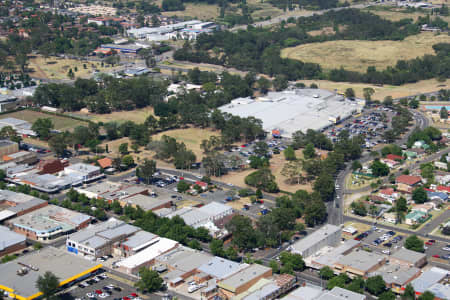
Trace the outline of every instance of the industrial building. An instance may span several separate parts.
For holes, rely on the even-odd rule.
[[[221,292],[229,298],[231,298],[247,290],[258,281],[263,278],[268,278],[272,276],[272,269],[258,264],[253,264],[224,279],[218,283],[218,288],[219,286]]]
[[[0,129],[4,127],[9,126],[16,130],[18,132],[17,133],[28,136],[36,136],[36,133],[31,129],[32,125],[32,124],[26,121],[20,119],[10,117],[6,118],[0,119]]]
[[[390,262],[395,264],[412,267],[420,268],[424,266],[427,262],[427,258],[426,254],[410,250],[405,248],[401,248],[390,256]]]
[[[96,183],[92,183],[84,186],[75,188],[75,189],[78,193],[83,194],[89,198],[91,199],[94,198],[101,198],[103,194],[120,190],[123,187],[118,183],[107,181],[103,181]]]
[[[121,221],[112,218],[104,222],[89,226],[83,230],[80,231],[69,236],[66,241],[66,246],[68,251],[79,255],[97,258],[106,255],[111,255],[113,251],[113,243],[124,241],[128,237],[139,231],[139,228]]]
[[[307,128],[320,131],[349,117],[353,114],[362,110],[365,104],[365,101],[346,99],[342,96],[333,92],[319,89],[296,89],[277,92],[269,92],[266,96],[255,99],[249,98],[238,98],[219,108],[223,112],[242,117],[253,117],[262,120],[264,130],[270,132],[273,130],[279,131],[281,136],[290,138],[293,133],[299,130],[306,132]]]
[[[61,235],[70,233],[88,226],[93,218],[91,216],[53,205],[48,205],[41,208],[7,221],[6,224],[13,229],[12,230],[25,236],[30,239],[40,241],[46,241],[51,240]]]
[[[26,247],[26,238],[22,235],[19,234],[12,231],[8,228],[4,226],[0,226],[0,256],[6,255],[13,252],[23,249]]]
[[[351,253],[347,255],[340,258],[334,265],[334,269],[341,273],[345,273],[351,278],[355,277],[360,276],[364,278],[368,278],[369,273],[373,272],[386,263],[386,257],[375,253],[371,253],[366,251],[360,250],[356,250]]]
[[[300,254],[303,258],[307,258],[326,246],[330,246],[335,247],[340,244],[342,231],[341,227],[335,226],[336,225],[327,224],[309,235],[293,244],[289,248],[292,253]]]
[[[66,174],[64,175],[81,177],[84,184],[85,183],[90,182],[104,177],[104,174],[101,173],[101,171],[100,167],[91,165],[89,164],[81,163],[77,163],[72,165],[71,165],[64,168],[64,173]]]
[[[10,141],[11,140],[0,140],[0,157],[2,157],[5,155],[7,155],[15,153],[19,151],[19,148],[18,143]]]
[[[414,267],[410,267],[408,266],[395,264],[390,261],[388,265],[384,265],[375,271],[369,274],[368,278],[379,275],[381,275],[386,284],[387,288],[398,294],[401,293],[402,289],[406,287],[410,282],[421,275],[421,269]]]
[[[48,202],[44,200],[28,195],[7,190],[0,190],[0,222],[1,222],[14,217],[23,215],[37,209],[47,206]]]
[[[31,300],[40,297],[42,294],[36,286],[36,282],[39,276],[43,276],[45,272],[51,272],[58,278],[61,286],[65,286],[88,277],[103,266],[96,264],[53,247],[45,247],[39,251],[35,251],[25,255],[21,256],[14,260],[6,263],[0,264],[0,290],[6,291],[11,299],[26,300]]]
[[[144,211],[157,210],[163,208],[171,208],[172,206],[172,202],[171,198],[168,197],[164,199],[165,198],[156,198],[145,195],[139,194],[133,196],[118,200],[122,207],[123,206],[130,205],[134,207],[140,206],[138,207],[142,208]]]

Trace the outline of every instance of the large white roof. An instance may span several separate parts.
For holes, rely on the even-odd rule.
[[[152,245],[138,253],[127,258],[117,264],[117,266],[126,268],[131,269],[139,266],[147,262],[152,260],[168,251],[177,246],[178,242],[165,238],[161,238],[158,242]]]

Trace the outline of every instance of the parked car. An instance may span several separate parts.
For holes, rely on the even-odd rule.
[[[431,257],[436,258],[440,258],[440,256],[438,255],[434,255]]]

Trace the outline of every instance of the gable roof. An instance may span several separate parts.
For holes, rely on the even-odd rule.
[[[388,154],[386,157],[387,159],[394,160],[403,160],[403,157],[399,155],[392,154]]]
[[[112,160],[109,158],[106,157],[98,160],[97,161],[101,168],[106,169],[104,168],[108,168],[112,166]]]
[[[421,182],[422,178],[419,176],[401,175],[397,177],[396,180],[397,183],[401,183],[409,185],[414,185]]]

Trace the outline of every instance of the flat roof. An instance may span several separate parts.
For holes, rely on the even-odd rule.
[[[222,279],[231,275],[237,272],[241,269],[241,265],[238,263],[230,260],[215,256],[211,260],[197,268],[198,270],[205,273],[210,275],[215,278]]]
[[[316,299],[318,300],[365,300],[366,296],[362,294],[356,293],[349,290],[338,287],[334,287],[333,289],[327,292],[322,294],[321,296]]]
[[[432,286],[433,285],[440,282],[443,279],[450,274],[450,271],[445,270],[437,267],[432,267],[431,269],[424,272],[417,278],[412,281],[411,283],[414,288],[415,291],[418,292],[422,293]]]
[[[0,139],[0,147],[13,145],[16,144],[18,143],[16,143],[6,139],[2,139],[1,141]]]
[[[158,237],[158,236],[152,233],[145,231],[139,231],[134,234],[126,239],[126,241],[122,242],[122,245],[126,246],[130,248],[134,251],[140,250],[139,249],[151,244],[153,242],[155,242]]]
[[[388,265],[384,265],[378,269],[374,272],[369,274],[369,277],[380,275],[382,276],[384,281],[388,284],[395,284],[403,286],[412,278],[421,272],[419,268],[393,264],[392,263]]]
[[[53,205],[48,205],[46,206],[26,214],[22,215],[11,220],[8,222],[16,226],[33,231],[34,231],[40,234],[48,233],[59,230],[68,231],[74,229],[91,218],[90,216],[61,207]]]
[[[68,171],[73,171],[82,173],[100,171],[100,167],[84,163],[75,163],[77,164],[70,165],[64,168],[65,171],[70,170]]]
[[[265,299],[276,292],[280,289],[280,287],[274,283],[268,283],[263,286],[259,289],[251,293],[242,299],[245,300],[256,300]]]
[[[86,192],[95,193],[99,195],[109,192],[117,190],[119,190],[121,186],[119,183],[112,182],[106,181],[96,183],[87,185],[87,186],[76,188],[77,191],[81,192],[85,191]]]
[[[318,286],[312,285],[305,285],[307,286],[302,286],[294,290],[284,297],[281,299],[286,300],[313,300],[315,299],[323,293],[323,289]]]
[[[359,245],[361,243],[360,242],[352,239],[348,239],[350,240],[347,240],[342,244],[337,247],[332,249],[327,253],[324,254],[317,257],[312,258],[312,261],[321,265],[333,267],[334,263],[338,261],[342,256],[343,258],[343,253],[344,253]]]
[[[130,269],[137,267],[143,264],[152,260],[170,250],[178,245],[178,242],[165,238],[160,238],[160,240],[156,243],[141,251],[136,254],[129,257],[117,263],[117,267],[124,267]]]
[[[400,260],[406,261],[411,263],[414,264],[423,259],[426,258],[426,254],[410,250],[405,248],[401,248],[401,249],[392,254],[391,257]]]
[[[269,132],[275,129],[280,129],[283,137],[291,137],[294,132],[300,130],[304,132],[308,129],[319,130],[326,128],[332,124],[328,119],[338,117],[344,119],[350,116],[361,107],[356,101],[345,100],[343,96],[337,95],[329,91],[318,89],[296,89],[277,92],[270,92],[265,96],[255,100],[249,99],[242,101],[243,99],[237,99],[226,105],[219,107],[220,111],[243,117],[247,117],[252,116],[258,119],[262,120],[264,130]]]
[[[213,201],[197,209],[201,212],[203,212],[210,215],[210,216],[214,216],[214,217],[228,212],[233,210],[234,209],[229,206],[218,202]]]
[[[345,256],[341,257],[337,262],[337,264],[346,265],[344,266],[350,267],[354,269],[360,270],[365,272],[369,270],[374,266],[378,264],[378,263],[385,258],[381,255],[374,253],[370,253],[366,251],[360,250],[358,251],[354,251]]]
[[[143,210],[148,211],[160,206],[168,203],[172,201],[171,200],[170,198],[163,199],[165,198],[154,198],[146,195],[138,194],[133,196],[125,198],[123,201],[126,201],[128,204],[133,205],[137,205],[143,209]]]
[[[56,275],[59,279],[61,285],[68,283],[103,266],[80,257],[68,253],[62,250],[48,246],[38,251],[34,251],[19,257],[17,259],[0,265],[0,288],[9,292],[14,292],[19,300],[33,299],[41,295],[35,285],[38,277],[49,271]],[[27,269],[28,273],[22,276],[18,275],[16,272],[23,268]]]
[[[12,231],[8,228],[4,226],[0,226],[0,251],[2,251],[9,247],[22,243],[24,243],[26,240],[25,236],[19,234]]]
[[[294,252],[298,252],[301,253],[308,249],[317,243],[323,240],[329,236],[341,230],[342,229],[338,226],[333,225],[329,224],[328,223],[311,234],[293,244],[291,248]]]
[[[237,288],[258,277],[271,270],[270,268],[257,264],[252,264],[246,268],[226,278],[218,283],[219,287],[232,292],[235,292]]]

